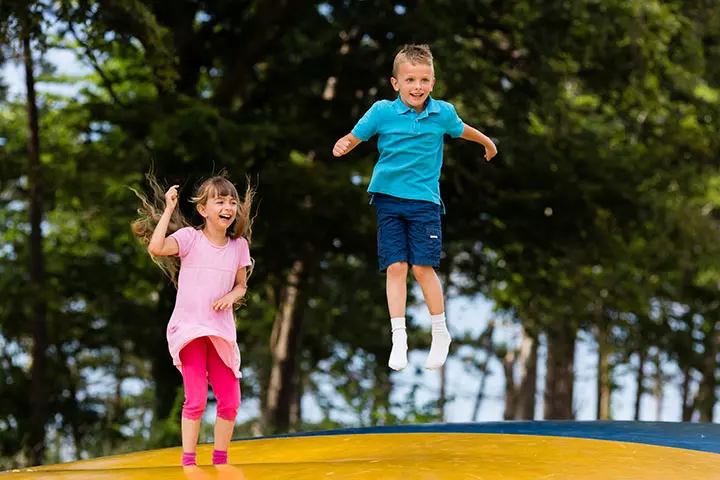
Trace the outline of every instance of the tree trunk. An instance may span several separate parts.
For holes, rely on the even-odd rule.
[[[82,446],[81,421],[79,413],[81,411],[77,401],[78,396],[77,391],[77,383],[80,376],[74,366],[70,366],[69,370],[70,374],[70,379],[68,387],[69,393],[69,401],[71,405],[71,412],[72,412],[67,420],[69,421],[73,447],[74,451],[74,460],[80,460],[81,458]]]
[[[690,422],[693,416],[694,406],[690,398],[690,391],[692,383],[692,369],[688,364],[683,370],[682,395],[682,422]]]
[[[302,420],[302,399],[304,391],[304,377],[297,373],[294,377],[289,417],[289,423],[295,432],[301,424]]]
[[[504,420],[534,420],[535,404],[537,373],[537,362],[538,344],[537,340],[528,334],[527,330],[523,329],[521,347],[515,352],[509,352],[503,359],[506,383]],[[515,382],[514,373],[516,363],[520,366],[520,380],[519,385]]]
[[[290,425],[291,406],[294,398],[293,392],[294,388],[293,379],[296,375],[298,343],[301,330],[300,324],[303,311],[299,298],[304,269],[303,263],[298,260],[293,265],[287,276],[286,284],[275,319],[271,339],[271,353],[272,363],[266,397],[266,403],[263,414],[263,432],[267,434],[287,432]]]
[[[476,421],[478,416],[482,400],[484,397],[484,393],[487,377],[487,372],[489,367],[489,363],[493,357],[494,353],[492,341],[492,338],[494,330],[494,321],[490,321],[487,326],[478,339],[479,348],[485,351],[485,361],[480,370],[480,380],[472,415],[472,421]]]
[[[717,401],[716,389],[717,385],[717,359],[719,347],[718,344],[720,340],[720,332],[714,330],[706,334],[704,344],[705,350],[702,361],[702,378],[699,385],[696,406],[699,413],[701,422],[713,422],[713,413],[715,405]]]
[[[647,358],[647,348],[641,347],[638,353],[639,364],[637,378],[637,387],[635,401],[635,407],[634,420],[639,422],[641,411],[641,404],[642,396],[644,392],[644,386],[645,373],[644,371]]]
[[[481,370],[480,375],[480,381],[477,394],[475,403],[473,409],[472,417],[472,421],[477,421],[482,400],[483,400],[487,377],[488,364],[490,359],[490,355],[488,353],[486,356],[486,361]]]
[[[517,356],[515,350],[508,350],[504,357],[502,359],[503,368],[505,377],[505,406],[503,418],[506,420],[510,420],[516,417],[516,415],[518,404],[518,394],[517,387],[514,376],[514,368],[517,360]]]
[[[574,360],[575,349],[576,329],[568,322],[564,324],[555,326],[550,329],[547,336],[548,349],[544,416],[546,420],[555,419],[574,419],[573,404]]]
[[[26,76],[28,122],[28,151],[29,161],[28,178],[30,201],[29,215],[30,219],[30,262],[31,304],[32,318],[30,323],[33,337],[31,374],[31,395],[30,402],[31,410],[27,446],[27,454],[31,465],[43,464],[45,451],[45,429],[47,417],[46,358],[48,344],[47,331],[47,308],[45,292],[45,264],[42,233],[43,209],[43,183],[40,159],[39,124],[36,97],[34,72],[29,25],[25,25],[22,38],[24,63]]]
[[[610,353],[610,348],[608,338],[608,325],[606,321],[602,316],[602,311],[596,318],[596,339],[598,346],[597,383],[596,416],[597,420],[608,420],[610,416],[611,386],[611,379],[609,359]]]
[[[154,395],[153,432],[158,432],[160,423],[168,420],[173,413],[173,409],[180,393],[182,384],[182,376],[169,357],[165,328],[153,328],[147,331],[148,338],[147,343],[148,350],[147,355],[151,362],[151,374],[155,389]],[[174,285],[165,281],[159,292],[159,302],[154,312],[156,318],[164,319],[169,318],[173,308],[175,293]],[[173,438],[163,437],[163,443],[155,444],[151,442],[151,446],[157,448],[179,443],[181,440],[179,432]],[[180,412],[177,412],[177,418],[172,420],[180,421]],[[164,435],[168,435],[170,430],[165,429]]]
[[[518,361],[521,369],[520,373],[521,377],[517,407],[515,414],[515,420],[533,420],[535,415],[535,405],[537,386],[537,369],[538,347],[538,340],[532,336],[523,328],[523,338]]]
[[[664,386],[665,380],[662,368],[662,363],[661,354],[659,351],[654,358],[655,368],[655,383],[654,394],[656,398],[656,421],[661,421],[664,396]]]

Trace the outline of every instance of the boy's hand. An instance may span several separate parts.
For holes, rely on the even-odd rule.
[[[337,141],[333,149],[333,156],[338,157],[345,155],[350,149],[351,141],[345,137],[343,137]]]
[[[497,149],[494,143],[491,142],[490,144],[485,146],[486,150],[486,152],[485,157],[488,162],[497,154]]]

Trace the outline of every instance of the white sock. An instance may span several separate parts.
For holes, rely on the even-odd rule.
[[[407,334],[406,330],[405,317],[397,317],[395,318],[391,318],[392,334],[392,348],[388,364],[391,369],[396,370],[403,370],[407,365],[407,352],[408,348],[407,343]]]
[[[438,369],[443,366],[447,358],[449,351],[449,347],[451,343],[451,337],[446,325],[445,318],[445,313],[435,315],[431,315],[432,325],[432,339],[430,351],[425,362],[425,369]]]

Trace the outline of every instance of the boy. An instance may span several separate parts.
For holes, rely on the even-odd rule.
[[[435,82],[432,53],[427,45],[406,45],[396,54],[391,82],[399,97],[394,101],[378,100],[349,133],[337,141],[332,154],[337,157],[347,154],[360,143],[378,133],[379,156],[368,190],[376,207],[378,223],[378,250],[380,271],[387,271],[386,291],[392,329],[392,348],[388,367],[400,371],[407,366],[407,337],[405,319],[408,265],[412,265],[413,273],[420,285],[432,319],[432,342],[425,369],[438,369],[445,363],[451,340],[445,321],[442,287],[433,267],[439,267],[442,245],[440,214],[444,213],[439,191],[439,179],[442,162],[444,133],[482,144],[485,148],[487,162],[497,154],[496,146],[489,138],[462,121],[451,104],[432,99],[430,95]]]

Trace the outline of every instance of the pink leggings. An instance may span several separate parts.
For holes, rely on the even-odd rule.
[[[217,402],[217,416],[225,420],[234,421],[236,417],[238,408],[241,402],[240,385],[232,370],[225,364],[216,351],[210,337],[201,337],[193,340],[183,347],[180,354],[185,397],[182,414],[183,417],[192,420],[200,420],[206,406],[208,393],[208,379],[212,387]]]

